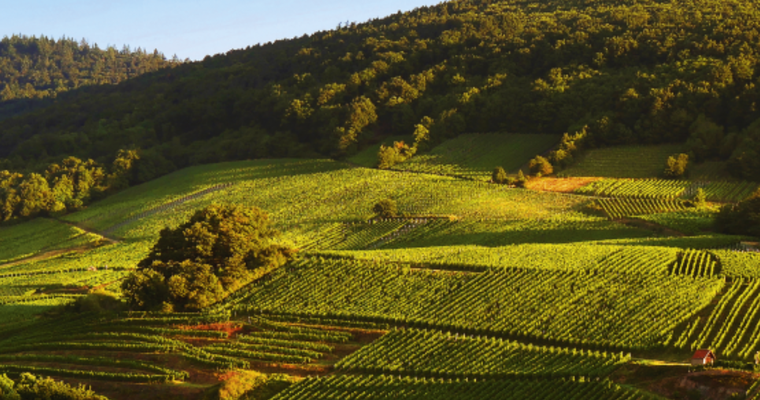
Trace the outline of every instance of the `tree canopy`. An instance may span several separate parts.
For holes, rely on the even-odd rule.
[[[758,53],[760,46],[760,3],[740,0],[528,0],[455,0],[337,29],[233,51],[143,75],[114,86],[92,86],[46,108],[0,121],[0,157],[7,158],[8,168],[18,170],[47,157],[72,155],[85,159],[113,153],[129,143],[158,155],[177,167],[223,160],[320,154],[341,157],[389,135],[415,136],[410,146],[431,145],[464,132],[508,131],[568,134],[561,147],[548,158],[556,168],[571,161],[575,147],[691,141],[697,159],[716,158],[731,160],[731,171],[744,178],[760,179],[758,127]]]
[[[239,206],[210,205],[194,214],[188,221],[174,229],[166,228],[161,231],[160,237],[147,257],[140,262],[136,271],[123,282],[122,290],[131,307],[148,310],[197,311],[217,302],[236,290],[286,262],[292,255],[292,251],[274,242],[279,233],[271,227],[267,215],[259,209]]]
[[[150,53],[140,48],[133,50],[126,46],[119,50],[112,47],[100,49],[97,44],[91,44],[84,40],[78,41],[65,37],[57,40],[43,36],[33,37],[14,35],[0,39],[0,102],[0,118],[18,113],[31,108],[35,103],[30,100],[52,99],[67,91],[91,85],[116,84],[130,78],[176,64],[168,60],[156,50]]]

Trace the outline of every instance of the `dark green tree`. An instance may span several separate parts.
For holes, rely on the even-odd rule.
[[[667,178],[674,179],[682,178],[686,175],[688,168],[689,159],[688,154],[681,154],[675,155],[668,157],[663,175]]]
[[[724,233],[742,235],[750,235],[760,237],[760,188],[749,198],[737,204],[729,204],[722,207],[715,219],[715,227],[717,231]]]
[[[161,231],[159,239],[147,257],[140,262],[136,271],[123,282],[122,290],[132,308],[157,310],[196,311],[202,309],[222,299],[232,292],[287,262],[292,257],[292,251],[275,243],[279,233],[271,227],[267,215],[259,209],[236,206],[211,205],[197,212],[185,223],[174,229],[167,228]]]
[[[529,162],[529,168],[532,174],[536,176],[544,176],[552,174],[554,171],[552,164],[547,159],[542,156],[538,155]]]
[[[508,176],[506,172],[503,168],[504,167],[498,166],[500,167],[496,167],[492,173],[492,182],[499,184],[503,184],[507,182]]]
[[[378,217],[385,218],[392,218],[398,216],[397,206],[395,201],[392,199],[382,199],[374,206],[372,210]]]

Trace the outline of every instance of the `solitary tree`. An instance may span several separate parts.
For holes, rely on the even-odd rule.
[[[522,187],[524,188],[527,182],[527,179],[521,169],[520,171],[519,169],[518,173],[516,181],[515,180],[515,185],[518,187]]]
[[[292,252],[272,241],[280,234],[270,226],[267,215],[259,209],[234,206],[211,205],[195,213],[190,220],[174,229],[167,228],[161,231],[159,239],[147,257],[140,262],[136,271],[122,283],[122,290],[130,305],[137,309],[191,311],[200,310],[222,299],[235,290],[283,264],[290,258]]]
[[[701,208],[705,206],[707,201],[707,197],[703,189],[699,187],[694,197],[694,202],[695,206]]]
[[[688,166],[689,158],[688,154],[677,154],[669,157],[666,162],[666,166],[664,172],[665,177],[673,179],[681,178],[686,174]]]
[[[373,212],[375,212],[378,217],[387,218],[392,218],[397,216],[397,209],[396,202],[391,199],[383,199],[378,202],[373,208]]]
[[[506,172],[503,168],[503,167],[500,166],[495,168],[492,174],[492,181],[495,183],[502,184],[507,182],[508,177]]]
[[[532,174],[538,176],[543,176],[552,174],[554,172],[552,164],[545,158],[539,155],[532,159],[529,163],[529,167]]]

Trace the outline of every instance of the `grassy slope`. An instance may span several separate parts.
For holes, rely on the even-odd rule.
[[[465,134],[445,142],[434,148],[427,154],[418,155],[394,167],[398,170],[431,173],[463,177],[481,181],[489,181],[494,168],[501,166],[507,171],[515,173],[535,155],[543,153],[559,142],[559,136],[540,134]]]
[[[564,176],[578,176],[614,177],[621,178],[653,178],[660,177],[668,157],[685,151],[685,145],[660,145],[658,146],[633,146],[602,148],[589,150],[582,158],[573,165],[562,172]]]

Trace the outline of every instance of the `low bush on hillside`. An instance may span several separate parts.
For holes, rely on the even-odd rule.
[[[174,229],[167,228],[161,231],[159,239],[147,257],[139,263],[137,271],[126,278],[122,285],[123,292],[132,308],[147,310],[180,311],[196,311],[215,303],[246,284],[288,261],[292,254],[290,250],[273,242],[280,233],[271,227],[267,215],[257,208],[253,207],[211,205],[195,213],[189,221]]]

